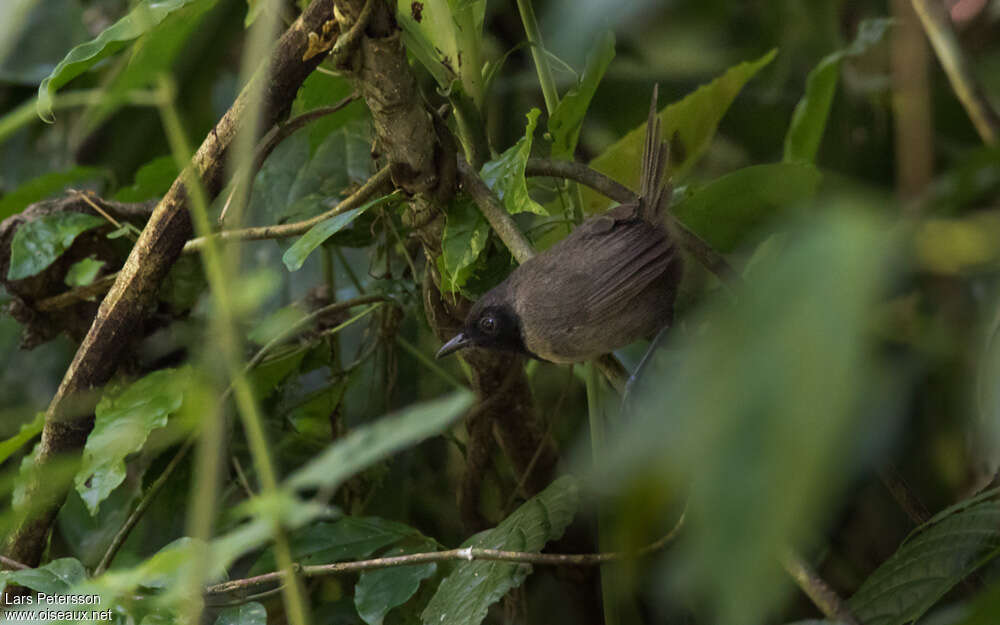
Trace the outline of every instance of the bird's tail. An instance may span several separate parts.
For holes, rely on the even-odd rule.
[[[662,140],[661,122],[657,113],[658,84],[653,91],[648,118],[642,161],[640,184],[640,216],[650,222],[659,223],[663,206],[669,202],[670,194],[665,174],[666,166],[669,160],[669,145]]]

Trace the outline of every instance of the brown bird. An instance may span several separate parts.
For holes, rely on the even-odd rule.
[[[481,297],[471,309],[460,332],[437,352],[438,359],[468,346],[519,352],[550,362],[569,363],[588,360],[643,338],[649,338],[671,323],[675,296],[682,273],[682,257],[663,224],[662,213],[671,196],[663,174],[669,148],[662,142],[659,118],[656,113],[657,91],[654,87],[643,154],[639,199],[585,220],[559,243],[521,264],[503,282]]]

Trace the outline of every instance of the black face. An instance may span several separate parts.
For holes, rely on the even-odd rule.
[[[487,305],[481,306],[477,303],[470,312],[461,332],[445,344],[437,354],[439,358],[464,348],[473,346],[482,348],[516,352],[528,354],[522,339],[519,321],[508,307],[501,305]]]

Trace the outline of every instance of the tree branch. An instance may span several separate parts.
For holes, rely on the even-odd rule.
[[[844,600],[794,551],[788,549],[781,560],[782,565],[800,588],[820,610],[827,618],[835,619],[847,625],[859,625]]]
[[[78,454],[93,426],[93,399],[82,400],[88,390],[104,385],[115,371],[123,353],[151,310],[159,285],[180,253],[192,230],[186,190],[181,175],[158,205],[100,307],[89,332],[79,347],[46,414],[46,420],[35,461],[37,469],[42,469],[61,454]],[[192,159],[189,170],[200,177],[209,197],[217,195],[222,185],[226,152],[237,133],[252,123],[267,127],[273,125],[288,109],[303,81],[326,55],[320,54],[306,61],[301,60],[308,47],[308,33],[323,32],[323,26],[335,19],[332,3],[327,0],[315,0],[278,40],[266,65],[258,70],[231,107],[204,140]],[[7,556],[31,566],[39,564],[52,523],[65,495],[64,489],[55,490],[40,480],[37,470],[26,482],[26,498],[36,503],[38,512],[22,520],[6,540]],[[246,118],[250,95],[260,92],[263,99],[259,121]],[[256,89],[262,80],[267,83],[263,89]]]

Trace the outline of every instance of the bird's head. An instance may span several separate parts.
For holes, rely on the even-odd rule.
[[[479,299],[469,312],[460,332],[442,346],[435,357],[441,358],[466,347],[474,347],[523,353],[528,353],[524,345],[519,318],[512,305],[503,298],[502,293],[495,289]]]

